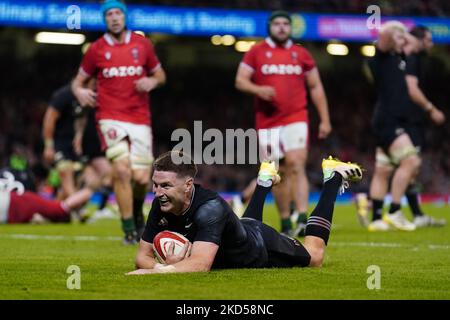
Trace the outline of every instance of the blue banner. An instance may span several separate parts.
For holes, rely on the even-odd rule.
[[[270,13],[265,11],[186,8],[158,6],[128,5],[128,27],[133,30],[141,30],[145,32],[155,32],[182,35],[205,36],[230,34],[239,37],[264,37],[267,33],[267,19]],[[0,1],[0,25],[37,28],[62,29],[77,31],[104,30],[104,24],[99,4],[18,0],[12,1]],[[368,28],[366,23],[369,15],[349,15],[309,14],[293,13],[293,37],[298,39],[311,40],[326,40],[337,39],[345,41],[371,41],[376,38],[377,30]],[[396,17],[390,17],[381,21],[396,19],[403,22],[409,27],[419,24],[425,25],[431,29],[436,43],[450,43],[450,19],[436,18]]]

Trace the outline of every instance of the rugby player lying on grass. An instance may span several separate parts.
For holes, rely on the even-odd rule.
[[[135,263],[137,270],[127,273],[129,275],[181,272],[202,272],[220,268],[259,268],[282,267],[318,267],[322,265],[331,227],[334,205],[338,192],[348,186],[348,181],[359,181],[362,177],[362,172],[359,166],[330,158],[322,161],[324,184],[320,200],[308,220],[304,245],[295,239],[281,234],[271,227],[262,222],[262,218],[264,202],[273,185],[279,183],[280,179],[274,163],[262,162],[258,175],[256,189],[242,219],[238,218],[227,203],[215,192],[203,188],[193,182],[197,172],[196,165],[185,155],[178,151],[172,151],[161,155],[153,164],[153,190],[155,196],[143,236],[140,241]],[[173,231],[184,235],[189,241],[178,255],[171,254],[169,249],[165,264],[158,263],[153,252],[153,239],[160,232],[165,230]]]

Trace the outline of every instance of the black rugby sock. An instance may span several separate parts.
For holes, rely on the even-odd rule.
[[[331,179],[324,183],[318,204],[312,212],[308,220],[305,233],[305,236],[315,236],[324,240],[325,244],[327,244],[330,234],[335,201],[339,190],[342,184],[342,176],[338,173],[336,171]]]
[[[372,199],[372,210],[373,212],[372,221],[374,221],[382,219],[382,215],[383,205],[384,204],[383,200],[380,200]]]
[[[417,217],[422,216],[425,214],[421,211],[420,206],[418,199],[418,193],[414,191],[409,191],[406,193],[406,197],[408,201],[408,203],[414,216]]]
[[[110,193],[114,192],[113,191],[111,187],[101,187],[99,191],[101,197],[99,206],[99,210],[101,210],[105,208],[108,200],[109,198]]]
[[[389,213],[390,214],[397,212],[399,209],[400,211],[401,206],[400,204],[392,202],[390,206]]]
[[[243,218],[251,218],[260,221],[262,221],[263,217],[263,210],[264,204],[266,197],[271,190],[271,186],[269,187],[265,187],[258,184],[257,185],[249,203],[243,215]]]
[[[133,200],[133,213],[134,223],[136,227],[137,230],[141,229],[144,227],[144,223],[143,206],[145,198],[139,197],[134,197]]]
[[[292,222],[290,218],[290,217],[288,218],[282,218],[281,221],[281,232],[283,232],[285,233],[292,229]]]

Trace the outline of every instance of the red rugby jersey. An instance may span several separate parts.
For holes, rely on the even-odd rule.
[[[268,128],[285,125],[295,122],[302,121],[308,121],[307,104],[307,95],[305,79],[305,74],[316,66],[314,60],[308,51],[304,48],[295,44],[290,40],[283,46],[276,45],[271,38],[266,38],[265,41],[255,45],[245,55],[240,65],[253,71],[252,80],[255,84],[271,86],[275,89],[275,96],[271,102],[265,101],[255,96],[255,107],[256,117],[255,124],[257,129]]]
[[[84,57],[80,68],[80,72],[97,79],[97,102],[96,117],[97,121],[103,119],[118,120],[138,124],[151,125],[150,112],[150,101],[148,93],[144,92],[138,92],[135,87],[135,81],[143,77],[150,75],[161,66],[150,41],[147,38],[127,30],[124,43],[116,43],[109,34],[105,34],[91,45]]]

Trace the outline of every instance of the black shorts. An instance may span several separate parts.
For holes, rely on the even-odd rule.
[[[100,141],[96,132],[95,131],[93,135],[92,133],[88,135],[85,133],[83,137],[82,146],[83,153],[81,158],[83,163],[87,163],[94,159],[95,158],[101,157],[105,157],[105,153],[101,150],[101,146]]]
[[[75,153],[73,149],[72,140],[68,139],[59,139],[55,140],[55,158],[54,160],[55,164],[62,161],[78,161],[78,157]]]
[[[240,221],[248,226],[255,228],[261,233],[268,256],[265,267],[270,268],[301,267],[305,267],[310,264],[311,256],[303,245],[296,239],[283,235],[271,227],[259,221],[252,219],[245,218]]]
[[[376,145],[384,150],[389,155],[389,149],[392,144],[396,139],[399,136],[404,133],[407,133],[408,124],[405,122],[393,119],[385,119],[381,120],[375,120],[373,123],[373,129],[376,139]]]
[[[413,143],[413,145],[421,151],[423,151],[423,150],[425,146],[425,139],[424,124],[410,124],[406,129],[407,132]]]

